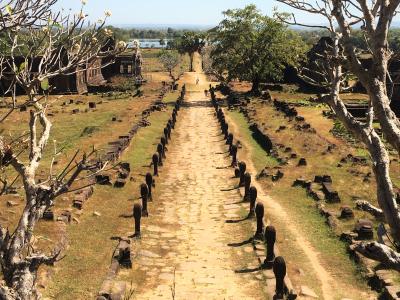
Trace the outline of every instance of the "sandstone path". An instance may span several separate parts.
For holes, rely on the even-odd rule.
[[[266,288],[266,276],[264,271],[254,270],[259,264],[251,244],[239,244],[249,239],[254,230],[252,221],[240,223],[225,223],[229,219],[238,219],[246,214],[248,204],[240,204],[241,197],[237,190],[229,191],[220,191],[236,184],[237,180],[232,178],[233,170],[217,168],[228,166],[231,160],[221,152],[227,151],[209,100],[203,95],[207,85],[205,76],[197,71],[185,74],[183,80],[187,85],[186,107],[180,109],[177,125],[173,133],[172,141],[168,145],[167,159],[157,180],[157,193],[154,201],[149,206],[150,217],[143,220],[142,239],[133,243],[136,256],[133,261],[133,269],[121,274],[135,289],[135,299],[268,299],[267,294],[272,292]],[[196,64],[195,68],[199,70],[200,66]],[[195,85],[198,78],[199,84]]]

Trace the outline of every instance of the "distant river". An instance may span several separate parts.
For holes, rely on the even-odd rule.
[[[164,39],[165,43],[165,45],[161,45],[160,43],[160,39],[138,39],[140,43],[140,48],[166,48],[169,39]],[[128,43],[128,47],[132,47],[132,41]]]

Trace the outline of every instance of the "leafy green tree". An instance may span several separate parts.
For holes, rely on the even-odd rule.
[[[213,61],[213,66],[220,74],[229,81],[235,79],[252,82],[252,93],[259,93],[259,86],[261,82],[270,80],[273,81],[280,81],[283,77],[283,70],[289,65],[296,66],[299,60],[305,52],[305,44],[297,33],[288,29],[286,25],[275,19],[262,15],[255,5],[249,5],[242,9],[228,10],[224,12],[225,19],[215,28],[209,32],[214,48],[211,54]]]
[[[197,32],[189,31],[190,32],[185,32],[182,36],[176,39],[172,45],[181,54],[189,54],[190,58],[190,71],[193,71],[193,59],[194,55],[196,52],[200,52],[201,50],[205,45],[205,35],[201,33]]]

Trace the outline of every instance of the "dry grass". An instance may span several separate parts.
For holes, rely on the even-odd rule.
[[[368,200],[376,204],[376,189],[373,177],[369,183],[363,182],[363,177],[351,175],[350,170],[358,171],[364,174],[371,171],[370,166],[357,166],[345,165],[341,168],[336,167],[341,158],[349,153],[356,155],[363,153],[363,146],[355,147],[334,137],[329,131],[333,126],[332,120],[325,119],[322,115],[321,108],[315,107],[298,108],[300,114],[317,130],[317,134],[296,131],[286,119],[269,105],[253,104],[251,106],[257,113],[252,116],[253,120],[264,127],[275,143],[279,143],[291,148],[300,157],[306,157],[308,167],[296,167],[298,160],[293,160],[286,166],[282,170],[285,174],[283,179],[274,184],[270,179],[262,179],[261,183],[268,190],[270,195],[282,205],[289,217],[304,234],[309,237],[310,242],[320,254],[324,267],[336,277],[344,286],[348,286],[347,296],[353,294],[351,298],[360,299],[359,291],[368,289],[360,274],[358,267],[349,259],[345,246],[325,223],[325,219],[318,214],[315,205],[315,201],[308,197],[304,189],[292,187],[293,181],[299,177],[313,179],[315,175],[330,174],[333,179],[333,186],[337,189],[342,200],[341,204],[327,204],[328,208],[334,211],[338,216],[340,207],[345,204],[354,207],[354,196]],[[289,273],[293,282],[306,282],[315,289],[319,289],[311,274],[309,274],[301,254],[296,249],[280,246],[281,251],[292,265]],[[248,124],[243,115],[237,112],[232,112],[228,114],[241,128],[242,136],[252,148],[250,152],[255,166],[259,171],[265,166],[271,166],[271,160],[265,157],[265,153],[251,137],[251,133],[248,129]],[[355,221],[339,221],[338,232],[353,229]],[[332,154],[322,154],[330,143],[335,143],[337,147]],[[285,239],[296,238],[289,235],[281,225],[279,236],[284,235]],[[369,215],[355,210],[356,218],[373,218]],[[400,173],[398,168],[394,167],[392,173],[394,179],[398,181]],[[305,271],[306,277],[299,277],[297,269],[299,267]],[[279,132],[275,130],[282,125],[286,125],[287,129]],[[272,224],[280,224],[281,220],[272,218]],[[284,157],[284,152],[279,154]]]
[[[120,160],[129,162],[132,170],[131,174],[132,180],[122,189],[117,189],[110,187],[97,187],[94,194],[85,205],[82,215],[79,219],[80,223],[69,226],[67,232],[70,246],[66,252],[67,257],[57,265],[55,274],[50,285],[45,292],[46,296],[56,299],[84,299],[93,298],[98,291],[110,264],[112,252],[117,243],[110,239],[114,236],[127,236],[129,232],[133,231],[133,219],[121,217],[122,214],[130,215],[134,201],[139,195],[139,186],[143,180],[142,176],[148,168],[143,166],[149,164],[156,144],[169,117],[169,112],[156,112],[150,118],[151,126],[140,130],[133,140],[131,145]],[[92,214],[96,211],[101,214],[100,218]]]

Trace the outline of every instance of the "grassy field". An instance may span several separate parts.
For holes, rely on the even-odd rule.
[[[145,174],[148,168],[144,166],[149,164],[157,142],[170,115],[169,111],[155,112],[150,118],[151,126],[141,129],[133,140],[131,145],[120,160],[130,162],[131,170],[131,181],[122,189],[116,189],[112,187],[96,187],[95,193],[85,205],[84,212],[79,219],[79,223],[68,227],[67,233],[70,246],[66,253],[67,257],[57,265],[55,273],[51,283],[45,292],[45,296],[55,299],[87,299],[95,297],[110,265],[111,257],[117,242],[110,238],[117,236],[126,236],[133,231],[133,222],[131,218],[125,218],[120,216],[131,214],[134,201],[139,195],[139,186],[143,180],[142,174]],[[97,216],[93,214],[96,210],[102,216]]]
[[[284,178],[278,182],[273,182],[264,178],[260,182],[268,192],[269,196],[277,200],[283,207],[291,221],[308,237],[313,247],[318,251],[326,269],[328,270],[344,284],[351,282],[353,286],[349,290],[347,295],[352,294],[352,299],[363,299],[356,297],[359,291],[368,289],[360,274],[358,266],[351,260],[346,252],[346,245],[338,240],[338,238],[325,223],[325,218],[319,215],[315,207],[315,201],[308,197],[304,189],[296,188],[292,187],[293,180],[301,175],[307,177],[304,171],[297,172],[292,169],[281,169],[285,174]],[[315,292],[320,293],[320,287],[318,281],[314,278],[312,270],[300,249],[285,246],[285,241],[296,238],[286,229],[283,221],[266,212],[268,217],[278,230],[278,245],[280,254],[284,256],[288,263],[289,275],[294,284],[305,284],[312,288]],[[239,127],[241,134],[238,138],[247,145],[251,145],[251,150],[248,152],[257,170],[261,171],[266,166],[273,167],[278,165],[271,157],[267,156],[265,152],[255,141],[251,136],[251,132],[248,128],[248,123],[244,116],[238,112],[225,112]],[[269,115],[267,124],[273,120]],[[349,227],[355,225],[348,223]],[[282,138],[287,140],[287,136]],[[340,293],[337,298],[340,299]],[[325,169],[325,173],[329,174]]]
[[[372,216],[367,213],[354,209],[355,218],[347,221],[337,218],[337,227],[333,230],[327,226],[325,217],[320,216],[316,208],[316,201],[308,196],[305,189],[292,186],[294,180],[301,177],[306,179],[313,180],[315,175],[330,175],[333,180],[333,187],[339,192],[341,203],[325,203],[326,207],[338,217],[342,206],[347,205],[353,208],[357,199],[368,200],[377,206],[375,178],[372,173],[367,181],[363,179],[368,173],[372,172],[368,153],[363,145],[350,143],[333,135],[331,131],[335,122],[322,116],[322,111],[328,107],[316,106],[301,106],[296,109],[316,131],[316,133],[298,131],[294,127],[294,121],[290,122],[270,105],[261,104],[256,98],[248,107],[251,119],[250,124],[241,113],[234,111],[228,113],[229,117],[240,127],[240,138],[251,147],[249,154],[258,172],[267,167],[278,166],[276,162],[264,152],[254,140],[248,127],[252,123],[257,123],[268,135],[272,139],[274,144],[281,144],[292,149],[292,152],[297,154],[298,159],[289,159],[289,163],[280,167],[285,176],[277,182],[273,182],[270,178],[259,180],[271,197],[278,201],[287,213],[291,221],[308,237],[312,245],[318,252],[325,268],[346,286],[346,282],[352,282],[352,286],[348,286],[349,292],[355,294],[349,298],[362,299],[357,295],[357,291],[369,289],[362,277],[361,267],[355,264],[349,257],[344,243],[339,241],[338,234],[344,231],[353,230],[356,220],[366,218],[372,220],[377,227],[378,222]],[[296,284],[296,278],[300,279],[296,270],[300,266],[301,270],[308,267],[302,264],[301,253],[295,249],[286,247],[280,247],[281,252],[296,266],[290,269],[291,278]],[[273,97],[293,103],[301,103],[306,102],[310,95],[278,92],[273,92]],[[338,167],[339,161],[350,153],[357,156],[363,156],[368,160],[366,165],[343,163],[342,167]],[[398,184],[400,177],[400,164],[392,163],[391,168],[393,183]],[[346,99],[350,101],[363,100],[366,95],[352,94],[347,94]],[[281,225],[279,235],[284,235],[286,239],[295,238]],[[299,157],[307,158],[307,167],[296,167]],[[281,219],[270,216],[273,224],[282,224]],[[318,290],[310,274],[308,282],[314,289]],[[278,150],[279,156],[284,158],[289,155],[282,150]],[[330,144],[336,145],[332,152],[325,152]],[[245,84],[239,84],[238,91],[243,92]],[[285,130],[276,131],[282,125],[286,126]],[[304,282],[303,276],[300,282]]]

